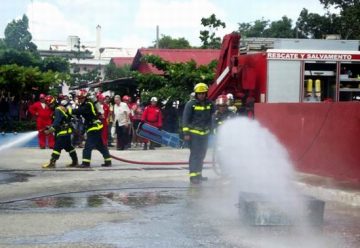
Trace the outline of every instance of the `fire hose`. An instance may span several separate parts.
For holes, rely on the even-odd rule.
[[[188,163],[188,161],[182,161],[166,162],[162,162],[156,161],[154,162],[138,161],[126,159],[117,156],[111,155],[110,155],[113,159],[127,163],[133,164],[146,165],[187,165]],[[204,160],[204,164],[213,164],[213,162],[205,161]]]

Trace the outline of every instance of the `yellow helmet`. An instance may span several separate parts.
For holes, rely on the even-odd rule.
[[[197,93],[204,93],[208,92],[208,86],[204,83],[199,83],[195,85],[194,88],[194,92]]]

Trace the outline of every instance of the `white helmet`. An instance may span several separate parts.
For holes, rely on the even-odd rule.
[[[153,102],[157,102],[158,101],[157,97],[151,97],[151,100],[149,101]]]
[[[234,98],[232,93],[228,93],[226,96],[229,100],[233,100]]]
[[[61,100],[60,104],[63,106],[69,105],[67,104],[69,103],[68,100],[64,99],[62,100]]]

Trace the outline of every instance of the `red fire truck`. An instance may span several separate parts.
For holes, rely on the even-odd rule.
[[[238,101],[244,105],[250,97],[255,100],[254,109],[255,119],[274,133],[287,149],[296,167],[300,171],[307,172],[343,180],[360,182],[360,154],[359,150],[360,134],[360,56],[358,40],[353,49],[341,48],[347,41],[338,41],[327,44],[323,39],[320,46],[315,46],[318,50],[302,49],[299,41],[293,41],[294,46],[290,49],[269,49],[263,52],[239,54],[240,35],[235,32],[224,37],[217,69],[215,82],[209,87],[209,98],[214,99],[221,94],[232,93]],[[334,44],[335,51],[330,44]]]

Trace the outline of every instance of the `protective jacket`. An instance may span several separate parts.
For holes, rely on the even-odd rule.
[[[213,116],[212,121],[212,127],[214,131],[215,133],[216,131],[216,129],[221,125],[228,119],[235,117],[236,115],[235,113],[228,109],[227,108],[224,112],[216,111]]]
[[[206,100],[201,102],[196,99],[195,100],[191,100],[187,102],[184,109],[183,118],[183,131],[184,135],[192,134],[203,135],[209,134],[211,130],[212,126],[212,116],[215,109],[213,104],[210,100]]]
[[[101,130],[103,128],[103,124],[101,122],[98,118],[98,114],[94,105],[91,101],[85,101],[85,102],[81,104],[78,108],[73,110],[73,114],[76,115],[81,115],[84,119],[84,124],[86,132],[97,131]]]
[[[72,133],[71,118],[72,118],[71,113],[71,108],[67,109],[61,106],[55,108],[54,119],[52,126],[54,128],[56,137],[57,136],[65,135],[69,135]]]

